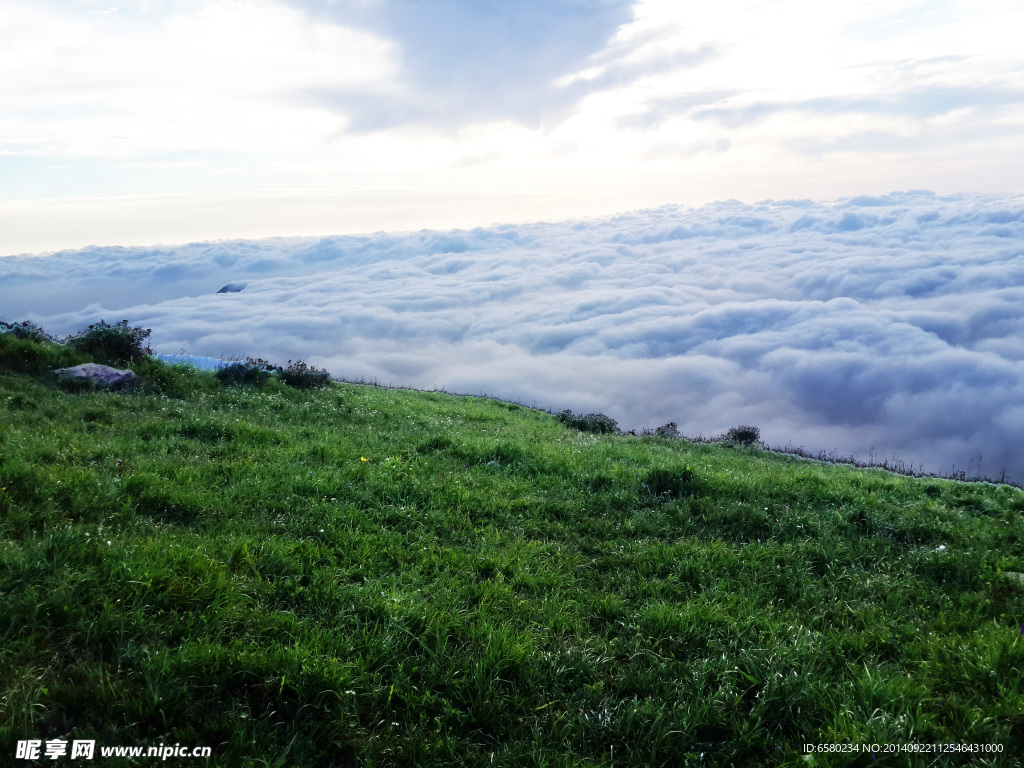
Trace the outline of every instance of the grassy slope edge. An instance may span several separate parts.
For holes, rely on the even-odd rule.
[[[271,381],[262,387],[224,387],[210,374],[145,361],[134,366],[149,383],[136,393],[63,392],[37,371],[88,359],[52,344],[0,338],[0,501],[0,751],[13,756],[16,739],[94,738],[104,745],[207,745],[212,766],[433,765],[575,766],[728,764],[804,765],[803,744],[1000,744],[1003,754],[819,754],[817,765],[1021,765],[1024,742],[1024,570],[1024,492],[1010,487],[897,477],[880,471],[809,463],[759,451],[654,438],[587,434],[566,428],[548,414],[493,400],[342,384],[304,393]]]

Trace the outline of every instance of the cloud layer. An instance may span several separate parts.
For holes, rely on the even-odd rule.
[[[8,320],[32,319],[53,332],[68,333],[102,317],[152,326],[157,350],[215,356],[258,355],[281,362],[300,357],[346,378],[498,396],[550,408],[606,412],[627,428],[653,427],[675,420],[685,434],[714,434],[741,423],[757,424],[768,442],[875,457],[897,456],[931,471],[965,470],[1024,481],[1020,436],[1024,430],[1024,198],[909,192],[820,203],[803,200],[765,201],[752,206],[729,200],[695,208],[668,206],[611,217],[464,230],[207,243],[161,248],[97,248],[48,256],[0,258],[0,307]],[[227,283],[246,283],[242,292],[216,293]]]

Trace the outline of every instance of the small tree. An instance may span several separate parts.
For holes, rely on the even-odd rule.
[[[760,432],[758,427],[754,426],[741,425],[736,427],[730,428],[723,437],[724,441],[737,445],[748,447],[760,445]]]
[[[92,356],[120,362],[128,362],[142,359],[151,355],[152,351],[147,342],[152,330],[139,327],[129,327],[127,319],[111,325],[102,320],[91,325],[85,330],[69,338],[64,342],[73,348]]]
[[[322,388],[328,386],[331,380],[330,373],[325,369],[317,369],[300,360],[293,362],[289,360],[288,366],[281,371],[279,375],[282,381],[288,385],[300,389]]]
[[[583,415],[575,415],[568,409],[554,415],[560,422],[581,431],[600,434],[613,434],[618,432],[617,421],[602,413],[594,413]]]
[[[263,385],[271,376],[271,371],[277,369],[262,358],[258,359],[247,357],[245,361],[233,362],[216,370],[215,376],[223,385]]]

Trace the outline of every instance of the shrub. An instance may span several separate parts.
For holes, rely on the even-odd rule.
[[[91,325],[84,331],[67,339],[65,343],[73,348],[96,357],[121,362],[139,360],[147,357],[153,352],[146,342],[151,334],[151,329],[144,329],[140,327],[129,327],[127,319],[111,325],[102,320]]]
[[[583,415],[575,415],[568,409],[555,415],[559,422],[584,432],[603,434],[618,433],[617,421],[604,414],[594,413]]]
[[[328,386],[331,380],[330,373],[325,369],[317,369],[300,360],[293,363],[290,359],[288,366],[279,374],[282,381],[288,385],[300,389],[322,388]]]
[[[760,445],[760,432],[758,427],[754,426],[741,425],[736,427],[730,428],[723,437],[723,441],[737,445],[748,447]]]
[[[680,435],[678,431],[678,425],[674,422],[670,422],[667,424],[659,427],[654,430],[654,435],[658,437],[674,439],[678,439]]]
[[[257,359],[247,357],[244,361],[234,362],[217,370],[214,375],[223,385],[262,385],[270,378],[272,370],[277,368],[261,358]]]
[[[73,349],[49,340],[40,340],[29,329],[28,333],[5,330],[0,333],[0,372],[19,373],[35,376],[48,376],[56,368],[69,367],[88,361],[89,357]]]
[[[0,319],[0,333],[9,333],[13,334],[15,338],[37,342],[55,342],[56,338],[47,333],[40,327],[30,321],[23,321],[19,323],[7,323]]]
[[[176,398],[186,398],[200,393],[212,391],[218,386],[206,373],[188,365],[169,364],[154,357],[150,357],[134,363],[132,367],[134,371],[143,381],[143,388],[146,393],[158,393]]]

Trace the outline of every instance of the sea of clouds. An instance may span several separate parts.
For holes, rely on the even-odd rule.
[[[1024,196],[943,195],[914,191],[822,203],[802,200],[719,202],[696,208],[669,206],[602,218],[448,231],[195,243],[181,246],[92,248],[49,255],[0,258],[0,313],[8,320],[33,320],[53,333],[68,334],[102,318],[152,327],[154,349],[223,358],[259,356],[281,363],[300,358],[347,379],[496,396],[544,408],[607,412],[625,429],[653,428],[674,420],[685,435],[713,435],[739,424],[758,425],[766,442],[878,459],[894,456],[932,472],[960,472],[1024,480]],[[241,291],[217,293],[228,282]]]

